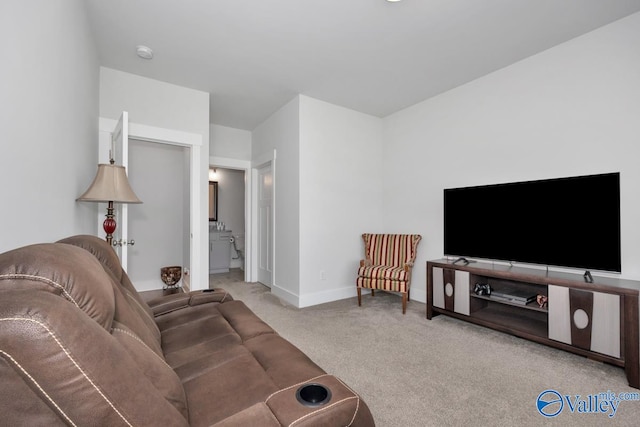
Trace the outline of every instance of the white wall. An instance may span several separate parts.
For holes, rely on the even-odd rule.
[[[214,124],[210,124],[210,156],[241,160],[251,160],[251,132],[249,131]]]
[[[381,119],[301,95],[284,107],[254,131],[252,151],[254,158],[260,158],[277,149],[275,186],[276,202],[276,222],[275,281],[271,292],[299,307],[355,296],[355,279],[359,261],[363,255],[362,233],[381,231],[383,223],[382,192],[384,178]]]
[[[386,168],[384,186],[384,227],[391,232],[417,232],[423,235],[413,276],[412,297],[425,302],[425,260],[443,256],[443,188],[621,171],[622,277],[640,279],[640,197],[639,139],[640,126],[640,13],[629,17],[553,48],[477,80],[385,118],[384,155]],[[548,208],[540,204],[529,207],[534,210]]]
[[[277,152],[276,166],[274,171],[275,191],[275,201],[274,205],[275,215],[274,237],[275,241],[274,278],[271,290],[274,294],[294,304],[298,303],[300,272],[300,264],[299,253],[300,243],[299,220],[300,193],[299,176],[300,131],[299,120],[300,100],[297,96],[256,128],[252,134],[252,160],[271,158],[274,148]],[[251,243],[255,246],[255,241]]]
[[[86,16],[84,2],[80,0],[51,1],[47,0],[3,0],[0,4],[0,51],[2,55],[0,70],[0,177],[4,208],[0,217],[5,226],[0,241],[0,252],[30,243],[54,241],[74,234],[95,233],[96,204],[75,202],[76,198],[89,186],[97,170],[98,122],[98,85],[99,71],[94,42]]]
[[[123,110],[129,112],[129,122],[202,135],[201,158],[199,167],[200,187],[199,227],[203,232],[208,229],[208,193],[209,139],[209,93],[178,86],[108,68],[100,67],[100,117],[117,120]],[[199,277],[191,277],[193,289],[198,289],[208,286],[208,239],[202,236],[201,243],[195,251],[203,268]],[[188,247],[187,235],[183,247]],[[189,261],[185,260],[183,264],[188,265]]]
[[[205,141],[209,141],[209,122],[208,117],[204,117],[208,110],[209,93],[204,92],[151,79],[105,67],[100,67],[100,116],[105,118],[118,119],[123,110],[128,111],[130,122],[200,134],[206,136]]]
[[[143,203],[128,206],[129,229],[135,239],[136,243],[128,249],[128,275],[138,290],[160,289],[164,285],[160,277],[160,268],[164,266],[182,265],[184,257],[182,242],[183,236],[189,233],[189,223],[185,224],[184,217],[189,217],[184,200],[190,189],[184,187],[185,177],[185,170],[188,166],[183,162],[185,147],[134,140],[129,141],[129,183]]]
[[[300,306],[307,306],[349,297],[356,295],[355,280],[360,259],[365,255],[361,235],[365,232],[383,232],[383,210],[382,187],[388,177],[382,151],[382,119],[301,95],[300,102]]]

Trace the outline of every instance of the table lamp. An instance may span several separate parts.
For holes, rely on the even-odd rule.
[[[113,203],[134,203],[138,204],[142,202],[133,191],[128,181],[125,168],[121,166],[114,165],[114,160],[110,159],[110,164],[99,164],[95,178],[90,186],[76,201],[99,202],[104,202],[108,203],[106,218],[103,223],[103,227],[106,233],[106,241],[111,245],[114,232],[117,226],[113,212]]]

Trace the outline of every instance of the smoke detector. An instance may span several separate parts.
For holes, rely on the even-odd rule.
[[[136,47],[136,52],[139,57],[144,59],[149,60],[153,58],[153,53],[152,49],[148,47],[143,45],[140,45]]]

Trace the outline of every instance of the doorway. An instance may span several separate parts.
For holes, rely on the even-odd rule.
[[[208,287],[208,272],[206,268],[208,264],[207,253],[208,241],[203,238],[201,229],[207,224],[200,207],[206,206],[206,200],[202,194],[201,174],[205,172],[200,166],[201,158],[202,135],[134,123],[129,123],[128,132],[129,138],[154,143],[158,145],[172,145],[186,148],[184,162],[188,175],[185,179],[189,196],[185,203],[189,205],[188,216],[185,220],[185,228],[191,232],[186,232],[180,242],[183,246],[184,258],[182,262],[183,268],[183,285],[192,290],[204,289]],[[98,159],[99,163],[107,163],[111,157],[112,143],[112,134],[117,125],[118,121],[100,117],[99,122],[99,142]],[[97,213],[97,228],[99,235],[102,229],[103,213]],[[123,214],[119,219],[119,224],[128,222],[128,214]],[[126,150],[119,150],[128,152],[128,145]],[[131,172],[127,166],[127,172]]]
[[[261,278],[272,286],[275,281],[275,270],[274,266],[275,252],[275,191],[276,149],[272,151],[256,157],[253,161],[242,160],[213,156],[209,158],[210,168],[224,168],[244,171],[245,185],[245,209],[244,213],[245,223],[244,281],[249,282],[258,282],[259,246],[264,245],[268,248],[269,252],[263,252],[270,265],[266,270],[270,270],[266,277]],[[271,168],[271,196],[272,200],[271,217],[268,222],[271,232],[267,234],[265,239],[261,239],[258,233],[259,228],[258,223],[259,214],[258,210],[259,178],[259,170],[267,166]]]
[[[245,219],[246,205],[246,170],[211,165],[209,171],[209,182],[216,182],[215,221],[210,221],[210,229],[218,226],[228,232],[230,237],[229,252],[227,260],[222,260],[227,268],[245,270],[246,248],[246,223]],[[210,269],[213,262],[217,266],[222,264],[210,259]],[[210,250],[214,246],[210,245]]]

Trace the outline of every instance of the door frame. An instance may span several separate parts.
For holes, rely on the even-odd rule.
[[[202,185],[200,177],[201,161],[201,148],[203,144],[203,136],[198,134],[129,122],[129,138],[143,141],[188,147],[190,152],[190,204],[189,208],[190,224],[189,249],[189,261],[190,281],[189,285],[191,290],[204,289],[208,287],[208,252],[202,249],[208,247],[203,237],[204,233],[202,229],[203,221],[200,207],[202,206]],[[103,132],[111,134],[116,126],[117,120],[99,117],[99,128],[100,136]],[[99,155],[99,162],[104,163],[108,162],[108,147],[105,152],[103,138],[100,138]],[[100,214],[98,224],[103,223]],[[97,230],[101,230],[100,225]]]
[[[245,224],[244,235],[245,233],[244,276],[244,281],[249,282],[253,282],[255,276],[252,272],[252,266],[254,262],[252,246],[246,242],[251,242],[252,230],[251,222],[252,214],[252,188],[251,184],[252,180],[251,176],[252,172],[251,162],[246,160],[241,160],[216,156],[210,156],[209,161],[209,168],[224,168],[244,171],[245,175],[245,185],[244,192],[245,206],[244,210]],[[208,236],[208,230],[206,234]]]
[[[275,269],[277,254],[275,250],[276,233],[275,228],[276,206],[275,200],[276,194],[276,150],[257,157],[252,161],[213,156],[209,157],[209,163],[210,167],[216,167],[233,169],[245,171],[245,261],[244,280],[247,282],[256,282],[258,275],[258,265],[257,258],[259,241],[257,231],[258,203],[257,199],[258,195],[257,189],[258,169],[271,162],[273,181],[273,197],[272,226],[273,233],[272,250],[273,255],[272,278],[272,287],[275,283]]]

